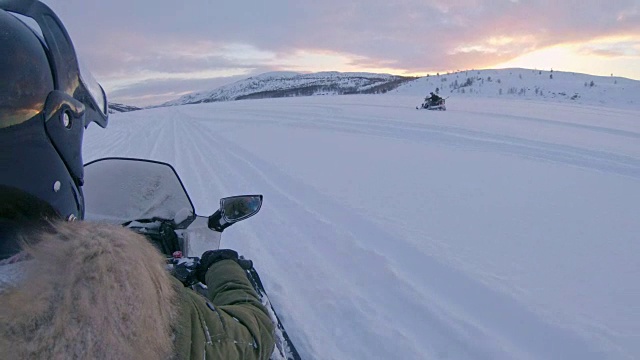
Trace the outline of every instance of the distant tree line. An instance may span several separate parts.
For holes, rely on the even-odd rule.
[[[236,97],[235,100],[274,98],[305,96],[311,96],[324,93],[329,94],[347,95],[352,94],[381,94],[395,89],[406,82],[417,79],[417,77],[396,77],[392,80],[382,79],[362,78],[370,81],[374,83],[377,81],[382,83],[363,88],[365,86],[351,86],[347,87],[336,84],[308,85],[299,87],[283,89],[261,91]]]

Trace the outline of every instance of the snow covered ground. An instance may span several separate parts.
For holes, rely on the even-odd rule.
[[[253,259],[273,302],[300,353],[307,359],[640,359],[640,121],[640,108],[590,107],[571,103],[458,97],[448,100],[448,112],[415,111],[422,97],[413,95],[369,95],[365,96],[330,96],[242,101],[162,108],[112,115],[108,129],[89,128],[83,153],[87,162],[105,156],[139,157],[167,161],[177,168],[200,214],[207,215],[216,210],[220,197],[249,193],[264,193],[265,202],[260,214],[226,231],[222,243]]]

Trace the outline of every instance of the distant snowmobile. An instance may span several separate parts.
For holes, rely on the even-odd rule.
[[[444,98],[440,98],[440,99],[434,102],[429,98],[427,98],[421,105],[416,107],[416,109],[438,110],[442,111],[446,111],[445,99]]]

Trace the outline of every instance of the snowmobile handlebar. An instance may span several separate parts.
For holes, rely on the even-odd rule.
[[[182,253],[178,251],[173,254],[173,257],[167,258],[166,262],[168,268],[173,276],[183,283],[184,286],[191,286],[196,284],[199,282],[196,276],[196,272],[200,265],[200,257],[182,257]],[[241,268],[246,271],[253,269],[253,261],[240,256],[236,261]]]

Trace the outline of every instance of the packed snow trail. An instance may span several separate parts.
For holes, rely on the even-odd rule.
[[[639,111],[580,108],[570,105],[490,100],[490,108],[481,108],[473,98],[452,102],[447,113],[415,111],[415,96],[338,96],[233,102],[154,109],[113,116],[108,129],[88,129],[84,161],[107,156],[128,156],[167,161],[175,166],[201,215],[208,215],[217,209],[219,197],[261,192],[266,198],[261,213],[225,232],[222,246],[233,248],[253,259],[274,304],[303,359],[427,359],[630,359],[640,357],[640,313],[634,310],[640,301],[639,223],[635,218],[640,209],[640,178]]]

